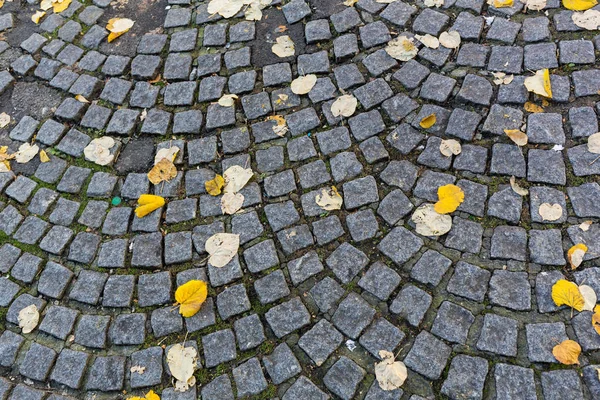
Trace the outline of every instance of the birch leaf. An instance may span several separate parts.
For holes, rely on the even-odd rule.
[[[529,194],[529,190],[520,186],[516,181],[516,180],[515,176],[511,176],[510,181],[510,185],[513,191],[521,196],[526,196]]]
[[[579,226],[580,229],[585,232],[588,231],[593,222],[594,221],[589,220],[587,221],[582,222]]]
[[[107,39],[109,43],[122,35],[130,30],[133,26],[135,22],[133,20],[126,18],[113,18],[108,21],[106,28],[110,33]]]
[[[90,103],[83,95],[80,94],[75,96],[75,99],[80,102],[85,104]]]
[[[547,0],[519,0],[525,5],[523,10],[524,12],[528,9],[535,11],[537,11],[541,10],[545,8],[547,4]]]
[[[163,159],[166,159],[172,161],[170,162],[174,162],[180,150],[178,146],[170,146],[172,147],[159,149],[156,154],[154,160],[154,165],[155,165]]]
[[[584,11],[589,9],[593,7],[597,4],[597,0],[562,0],[562,3],[565,8],[569,10],[580,11]]]
[[[171,347],[171,348],[167,354],[167,363],[172,376],[177,380],[175,390],[183,392],[188,390],[190,386],[195,385],[195,379],[193,375],[197,367],[197,352],[195,348],[191,347],[184,347],[184,345],[178,343]]]
[[[424,0],[424,5],[427,7],[436,7],[438,8],[444,5],[444,0]]]
[[[205,188],[208,194],[212,196],[216,196],[220,195],[225,182],[223,177],[221,175],[217,174],[216,174],[214,179],[205,182]]]
[[[349,117],[353,115],[356,109],[358,102],[356,98],[352,95],[342,95],[333,102],[331,106],[331,112],[334,117],[342,116],[345,117]]]
[[[584,304],[583,311],[593,311],[596,305],[597,301],[597,296],[593,288],[587,285],[580,285],[579,290],[584,300]]]
[[[375,364],[375,375],[379,385],[382,390],[387,391],[395,390],[401,387],[407,378],[408,374],[407,369],[404,363],[400,361],[395,361],[394,353],[380,349],[379,355],[382,360],[381,362]]]
[[[552,353],[557,360],[564,365],[568,365],[579,364],[578,358],[581,352],[581,348],[579,344],[572,340],[566,340],[561,343],[553,348]]]
[[[240,191],[247,183],[253,176],[253,171],[249,168],[243,168],[237,165],[229,167],[223,174],[224,182],[224,193],[236,193]]]
[[[402,35],[388,42],[387,46],[385,47],[385,51],[392,57],[400,61],[408,61],[414,58],[418,53],[418,49],[413,42],[413,39]]]
[[[533,113],[539,113],[544,112],[544,109],[540,106],[534,103],[530,102],[526,102],[524,105],[524,109],[528,112]]]
[[[317,76],[314,74],[310,74],[302,76],[295,79],[291,82],[291,89],[293,93],[301,95],[309,93],[315,85],[317,81]]]
[[[272,52],[278,56],[278,57],[283,58],[290,57],[295,55],[295,47],[294,43],[290,37],[286,35],[277,37],[276,42],[272,47]]]
[[[452,184],[447,184],[449,185],[440,186],[437,191],[438,195],[438,202],[434,206],[435,211],[441,214],[447,214],[455,211],[458,207],[464,200],[464,194],[463,190],[459,187]]]
[[[207,283],[201,280],[191,280],[186,283],[178,287],[175,293],[175,299],[179,306],[179,312],[183,317],[188,318],[194,316],[200,309],[207,297]]]
[[[339,194],[335,186],[331,186],[330,188],[324,188],[317,194],[315,198],[316,204],[324,210],[329,211],[341,209],[343,203],[343,199]]]
[[[32,15],[31,19],[35,24],[39,24],[41,20],[46,14],[46,12],[38,10],[35,14]]]
[[[578,311],[582,311],[585,305],[584,299],[580,292],[578,287],[575,283],[562,279],[556,282],[553,286],[551,295],[554,302],[557,306],[565,305],[570,307]]]
[[[266,119],[269,120],[277,122],[275,123],[277,124],[272,127],[273,132],[277,135],[281,137],[284,137],[288,131],[287,123],[285,117],[280,115],[275,115],[277,116],[270,116]]]
[[[589,152],[596,154],[600,154],[600,132],[598,132],[588,137],[587,148]]]
[[[528,142],[528,136],[523,132],[518,129],[504,129],[505,134],[516,144],[519,146],[525,146]]]
[[[576,12],[571,16],[573,23],[579,27],[583,28],[587,30],[597,30],[600,25],[600,11],[593,9],[582,12]]]
[[[351,7],[355,5],[358,1],[359,0],[345,0],[342,4],[346,6]]]
[[[32,159],[38,154],[39,148],[37,145],[33,145],[33,146],[28,143],[23,143],[19,148],[19,149],[15,155],[15,159],[17,163],[27,163]]]
[[[52,2],[53,8],[53,12],[56,14],[60,13],[64,11],[68,8],[72,1],[73,0],[53,0]]]
[[[109,136],[103,136],[105,137],[96,138],[92,140],[84,150],[84,155],[86,160],[96,163],[98,165],[104,166],[110,164],[114,159],[114,155],[109,151],[114,147],[115,143],[114,139]]]
[[[221,208],[223,213],[230,215],[234,214],[241,209],[244,201],[244,196],[240,193],[233,193],[229,192],[231,193],[226,193],[222,196],[221,201]]]
[[[40,315],[36,305],[32,304],[20,310],[18,316],[18,320],[19,326],[22,330],[22,333],[26,334],[31,332],[37,327],[39,320]]]
[[[544,221],[555,221],[562,217],[563,210],[560,204],[542,203],[537,211]]]
[[[580,266],[583,260],[588,249],[586,245],[582,243],[578,243],[573,246],[568,250],[567,255],[568,260],[571,266],[572,270],[574,270]]]
[[[146,393],[145,397],[141,397],[137,396],[127,398],[127,400],[160,400],[160,396],[157,394],[152,390],[150,390],[150,391]],[[132,373],[134,372],[132,367]]]
[[[240,0],[211,0],[206,11],[210,14],[218,14],[225,18],[230,18],[238,14],[244,5],[244,1]]]
[[[535,75],[525,79],[524,84],[529,92],[532,92],[537,94],[548,98],[552,98],[552,93],[549,73],[549,69],[545,69],[536,71]]]
[[[11,118],[7,113],[3,112],[4,113],[0,113],[0,129],[5,127],[8,126],[11,120]]]
[[[217,233],[210,237],[205,244],[205,250],[210,256],[208,262],[213,266],[217,268],[225,267],[237,254],[239,247],[239,234],[221,233]]]
[[[421,120],[419,124],[422,128],[427,129],[433,126],[436,122],[436,116],[434,113],[425,117]]]
[[[424,236],[441,236],[449,232],[452,226],[452,218],[448,215],[440,214],[435,211],[434,205],[430,204],[424,204],[416,209],[411,218],[416,226],[416,232]]]
[[[435,37],[429,34],[424,34],[426,35],[415,35],[415,38],[424,45],[429,48],[435,49],[439,48],[440,43],[438,39],[438,38]]]
[[[441,154],[447,157],[451,157],[453,155],[458,155],[460,154],[462,149],[460,144],[457,140],[453,139],[450,139],[446,140],[442,140],[440,144],[440,150]]]
[[[461,38],[459,32],[455,31],[451,31],[447,32],[448,31],[441,33],[439,39],[439,43],[444,47],[451,49],[455,49],[459,47],[461,43]]]
[[[50,160],[49,156],[47,154],[44,150],[40,150],[39,154],[40,160],[43,163],[49,162]]]
[[[162,182],[169,181],[177,176],[177,170],[173,162],[167,159],[163,158],[148,172],[147,176],[150,182],[156,185],[160,184]]]
[[[235,103],[235,99],[238,99],[238,96],[234,94],[225,94],[218,100],[218,104],[223,107],[230,107],[234,106]]]

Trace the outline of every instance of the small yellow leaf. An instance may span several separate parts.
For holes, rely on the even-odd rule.
[[[493,0],[492,3],[492,5],[496,8],[509,8],[513,6],[513,0]]]
[[[592,316],[592,325],[597,333],[600,335],[600,313],[599,306],[596,306],[594,310],[594,314]]]
[[[516,144],[519,146],[525,146],[528,142],[528,136],[523,132],[518,129],[504,129],[505,134]]]
[[[149,214],[157,209],[165,205],[165,200],[163,197],[154,195],[147,194],[143,194],[139,197],[138,202],[139,206],[135,209],[135,213],[138,218],[141,218]]]
[[[584,299],[580,292],[578,287],[575,283],[562,279],[554,284],[552,288],[552,298],[555,304],[558,306],[566,305],[578,311],[582,311],[584,307],[585,303]]]
[[[149,181],[156,185],[164,181],[169,181],[176,177],[178,171],[172,161],[165,158],[162,158],[147,174]]]
[[[543,76],[543,86],[545,90],[548,95],[545,97],[552,98],[552,93],[550,77],[549,71],[548,69],[544,69]]]
[[[562,3],[565,8],[569,10],[580,11],[584,11],[589,9],[593,7],[597,4],[597,0],[562,0]]]
[[[342,208],[343,200],[334,185],[329,188],[323,188],[315,197],[315,201],[318,206],[327,211],[337,210]]]
[[[561,363],[567,365],[579,364],[578,358],[581,352],[581,348],[579,344],[572,340],[566,340],[561,343],[553,348],[552,352],[555,358]]]
[[[223,177],[221,175],[217,174],[216,174],[215,178],[211,180],[205,182],[205,188],[208,194],[212,196],[216,196],[220,195],[225,182]]]
[[[42,17],[43,18],[46,14],[46,12],[42,11],[37,11],[36,13],[32,15],[31,19],[35,24],[39,24]]]
[[[184,317],[189,318],[196,314],[200,309],[207,297],[207,286],[206,282],[199,280],[192,280],[178,287],[175,293],[175,299],[180,306],[179,312]]]
[[[572,269],[574,270],[580,266],[587,251],[588,251],[588,247],[584,244],[580,243],[576,244],[569,249],[567,253],[567,257]]]
[[[530,102],[526,102],[524,105],[524,109],[528,112],[533,113],[540,113],[544,112],[544,109],[540,106],[534,103]]]
[[[40,160],[43,163],[49,162],[50,160],[49,156],[47,154],[44,150],[40,150],[39,154]]]
[[[133,397],[130,397],[126,400],[160,400],[160,398],[158,394],[157,394],[152,390],[151,390],[147,393],[146,393],[145,397],[141,397],[137,396]]]
[[[549,71],[548,69],[544,69],[536,71],[535,75],[525,78],[524,84],[528,91],[532,92],[544,97],[548,98],[552,98],[552,94],[550,78]]]
[[[60,13],[66,10],[69,6],[70,5],[72,0],[63,0],[61,1],[53,1],[53,12],[56,14]]]
[[[428,116],[424,117],[420,122],[420,126],[425,129],[427,129],[433,126],[436,122],[436,115],[433,113]]]
[[[0,7],[1,9],[4,5],[5,0],[0,0]]]
[[[80,94],[75,96],[75,99],[82,103],[90,103],[89,100],[88,100],[82,95]]]
[[[447,214],[455,211],[458,207],[464,200],[464,194],[463,190],[459,187],[452,184],[448,184],[438,188],[438,202],[434,204],[434,209],[437,213],[442,214]]]
[[[133,20],[126,18],[113,18],[108,21],[106,28],[110,33],[108,37],[108,41],[109,43],[130,30],[133,26],[135,22]]]

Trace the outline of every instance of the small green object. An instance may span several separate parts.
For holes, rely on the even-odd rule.
[[[111,203],[113,206],[117,206],[121,204],[121,200],[122,201],[120,197],[113,197],[111,201]]]

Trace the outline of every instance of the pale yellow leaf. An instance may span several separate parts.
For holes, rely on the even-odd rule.
[[[524,84],[528,91],[548,98],[552,98],[551,84],[550,81],[549,71],[550,70],[546,69],[536,71],[535,75],[525,79]]]
[[[295,48],[294,43],[290,37],[286,35],[277,37],[276,42],[272,47],[272,52],[278,56],[278,57],[283,58],[290,57],[295,55]]]
[[[439,43],[444,47],[451,49],[456,49],[460,46],[461,42],[461,37],[458,31],[448,31],[446,32],[442,32],[439,37]]]
[[[580,285],[579,290],[584,300],[584,304],[583,311],[593,311],[596,305],[597,301],[597,296],[593,288],[587,285]]]
[[[429,34],[424,34],[426,35],[415,35],[415,39],[416,39],[424,45],[429,48],[436,49],[438,48],[440,44],[439,39]]]
[[[538,212],[544,221],[555,221],[562,217],[563,210],[560,204],[542,203],[539,207]]]
[[[104,166],[109,165],[114,159],[114,154],[111,154],[111,149],[115,146],[115,142],[113,138],[108,136],[103,136],[105,137],[96,138],[92,140],[84,150],[84,155],[86,160],[93,162],[99,165]]]
[[[449,232],[452,226],[452,218],[448,215],[440,214],[436,212],[433,204],[427,204],[422,205],[416,209],[411,218],[415,225],[416,232],[424,236],[441,236]]]
[[[0,129],[6,127],[10,123],[11,119],[11,117],[6,113],[4,112],[0,114]]]
[[[39,24],[41,20],[46,14],[46,12],[42,11],[37,11],[36,13],[32,15],[31,19],[35,24]]]
[[[557,360],[564,365],[568,365],[579,364],[578,358],[581,352],[581,348],[579,344],[572,340],[566,340],[553,347],[552,353]]]
[[[172,376],[177,380],[175,388],[176,391],[186,391],[195,384],[195,378],[193,375],[197,367],[197,350],[193,347],[186,347],[182,344],[178,343],[171,347],[167,354],[167,363]]]
[[[291,89],[293,93],[301,95],[309,93],[315,85],[317,81],[317,76],[314,74],[310,74],[302,76],[295,79],[291,82]]]
[[[32,159],[38,154],[39,148],[37,145],[33,145],[33,146],[28,143],[23,143],[19,148],[19,149],[15,155],[15,159],[17,163],[27,163]]]
[[[513,191],[519,195],[522,196],[526,196],[529,194],[529,190],[520,186],[516,181],[516,180],[515,176],[511,176],[510,181],[510,185]]]
[[[579,228],[583,231],[588,231],[593,222],[594,221],[588,220],[583,222],[579,225]]]
[[[523,132],[518,129],[504,129],[505,134],[516,144],[519,146],[523,146],[527,145],[528,141],[528,136]]]
[[[47,154],[44,150],[40,150],[39,154],[40,160],[43,163],[49,162],[50,160],[49,156]]]
[[[583,260],[588,249],[586,245],[582,243],[578,243],[573,246],[568,250],[567,255],[568,260],[571,266],[572,270],[574,270],[580,266]]]
[[[587,30],[597,30],[600,25],[600,11],[593,9],[588,10],[583,12],[584,13],[578,12],[574,12],[571,17],[574,24],[578,26]]]
[[[451,157],[453,155],[458,155],[460,154],[462,149],[460,144],[457,140],[453,139],[450,139],[446,140],[442,140],[440,144],[440,150],[441,154],[447,157]]]
[[[400,61],[408,61],[414,58],[418,54],[418,49],[413,42],[413,39],[406,36],[402,35],[388,42],[387,46],[385,47],[385,51],[392,57]]]
[[[395,390],[401,387],[407,378],[408,374],[407,369],[404,363],[400,361],[395,361],[394,353],[380,349],[379,355],[382,360],[381,362],[375,364],[375,375],[380,388],[385,391]]]
[[[37,307],[34,303],[20,310],[18,314],[18,320],[19,326],[22,330],[22,333],[26,334],[32,332],[37,326],[39,321],[40,315]]]
[[[595,133],[588,137],[587,148],[589,152],[596,154],[600,154],[600,132],[596,133]]]
[[[240,193],[233,193],[229,192],[224,194],[221,198],[221,209],[224,214],[230,215],[234,214],[241,209],[244,201],[244,196]]]
[[[159,149],[156,154],[154,160],[154,165],[156,165],[160,160],[165,159],[169,160],[172,162],[174,162],[180,150],[178,146],[171,146],[171,147]]]
[[[348,94],[339,97],[332,103],[331,108],[331,112],[334,117],[342,116],[345,117],[349,117],[353,115],[356,109],[358,102],[356,98],[352,95]]]
[[[339,194],[335,186],[331,186],[330,188],[323,188],[315,197],[316,204],[323,209],[327,211],[337,210],[341,208],[343,201],[342,197]]]
[[[248,182],[253,176],[253,171],[249,168],[244,168],[237,165],[229,167],[223,174],[224,182],[224,193],[236,193],[240,191]]]
[[[222,233],[217,233],[210,237],[205,244],[205,250],[210,256],[208,261],[213,267],[220,268],[228,264],[234,257],[237,253],[240,243],[238,234]]]
[[[225,94],[218,100],[218,104],[223,107],[230,107],[234,106],[235,103],[235,99],[238,99],[238,96],[234,94]]]

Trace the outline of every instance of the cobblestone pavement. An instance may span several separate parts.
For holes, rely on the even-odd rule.
[[[600,162],[587,149],[587,137],[598,131],[600,77],[595,51],[600,42],[593,32],[579,30],[557,0],[548,0],[546,10],[523,12],[521,3],[498,9],[479,0],[446,0],[441,8],[427,8],[419,1],[398,1],[386,4],[363,0],[348,8],[339,0],[275,0],[258,22],[209,15],[205,0],[76,0],[61,14],[48,13],[37,26],[31,22],[36,0],[8,0],[0,11],[0,110],[12,116],[11,124],[0,131],[0,143],[14,153],[23,142],[35,142],[50,155],[50,162],[12,163],[12,172],[0,173],[0,385],[0,400],[121,399],[155,390],[163,400],[294,399],[600,399],[600,337],[591,326],[591,313],[555,307],[550,295],[552,284],[562,278],[589,285],[600,294],[600,185]],[[465,201],[453,215],[453,230],[437,239],[418,235],[410,216],[421,203],[437,201],[437,187],[453,182],[465,191]],[[255,177],[243,190],[243,211],[223,216],[219,198],[207,195],[204,183],[234,164],[253,168]],[[383,48],[401,32],[438,35],[448,29],[461,33],[460,50],[421,48],[413,61],[397,62]],[[185,393],[176,392],[164,357],[170,346],[185,341],[199,350],[197,385]],[[410,371],[402,389],[383,393],[375,379],[373,366],[382,348],[396,353]],[[173,307],[175,288],[194,278],[209,282],[209,296],[198,315],[183,319]],[[206,265],[205,240],[222,231],[240,234],[240,252],[224,269]],[[179,172],[173,181],[153,187],[146,178],[157,150],[174,144],[182,149],[175,161]],[[526,91],[523,78],[542,68],[550,68],[553,96],[542,113],[526,113],[524,102],[542,100]],[[116,139],[114,164],[102,167],[84,159],[83,150],[92,139],[107,135]],[[568,337],[583,347],[579,366],[561,366],[552,354],[552,348]],[[167,198],[166,206],[141,219],[133,214],[138,196],[152,192]],[[326,212],[315,203],[315,193],[334,184],[345,199],[341,210]],[[330,104],[344,92],[357,97],[360,106],[351,118],[333,117]],[[23,335],[17,324],[18,311],[34,303],[42,313],[34,332]],[[132,30],[109,44],[104,26],[115,16],[137,20]],[[576,242],[590,247],[584,264],[574,272],[567,266],[566,251]],[[318,74],[316,86],[306,95],[292,94],[289,83],[300,74]],[[296,43],[296,56],[281,59],[270,51],[277,37],[286,34]],[[541,203],[561,204],[563,215],[554,222],[543,221],[538,211]],[[462,154],[450,158],[439,153],[440,140],[450,138],[462,142]],[[526,125],[529,144],[519,149],[503,132]],[[274,134],[271,115],[284,115],[290,130],[284,138]],[[512,84],[494,85],[491,70],[515,74]],[[215,103],[225,92],[239,95],[234,108]],[[531,193],[522,198],[508,186],[511,175]],[[418,122],[434,112],[438,121],[425,130]],[[595,221],[586,232],[578,226],[585,220]],[[145,368],[144,373],[131,372],[132,365]],[[74,99],[82,94],[91,104]]]

